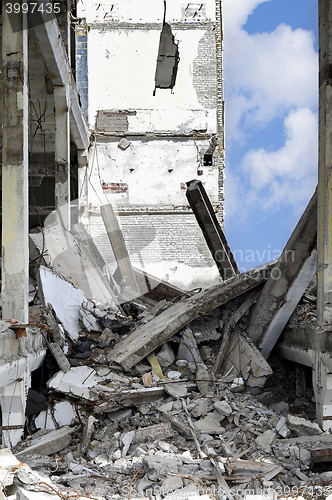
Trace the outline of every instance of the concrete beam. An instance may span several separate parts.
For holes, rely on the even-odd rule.
[[[317,320],[320,325],[332,321],[332,230],[331,226],[332,212],[332,178],[331,174],[332,164],[332,143],[331,139],[332,129],[332,5],[330,0],[319,0],[319,125],[319,169],[318,192],[318,208],[317,245],[318,249],[317,298]]]
[[[182,302],[177,303],[167,309],[147,323],[139,326],[134,330],[123,340],[117,343],[114,349],[110,351],[107,357],[108,361],[120,364],[124,370],[129,370],[151,352],[200,314],[203,314],[254,288],[268,279],[275,264],[275,262],[258,267],[250,271],[240,274],[224,282],[218,284],[206,289]]]
[[[55,162],[56,166],[55,179],[55,200],[56,216],[57,220],[65,229],[70,230],[70,134],[69,111],[70,107],[69,96],[69,84],[65,87],[61,86],[54,87],[55,117]]]
[[[100,207],[103,220],[113,251],[116,260],[120,270],[122,279],[121,286],[125,290],[131,292],[136,296],[141,295],[135,276],[127,249],[125,243],[117,218],[111,204]]]
[[[303,265],[299,273],[290,287],[280,307],[276,312],[265,333],[261,341],[258,346],[265,358],[267,359],[296,307],[307,287],[317,272],[317,252],[315,248],[311,254]]]
[[[78,149],[85,149],[89,143],[89,133],[80,104],[75,82],[72,73],[71,68],[58,24],[54,14],[49,14],[43,11],[40,15],[40,22],[35,21],[33,30],[44,59],[45,64],[52,82],[54,86],[69,86],[70,114],[70,126],[72,139]],[[42,0],[38,0],[39,5]]]
[[[28,272],[29,256],[28,233],[28,112],[28,51],[27,18],[20,8],[18,13],[8,14],[3,1],[2,17],[2,95],[3,138],[2,161],[2,318],[14,318],[24,323],[28,323]]]
[[[238,267],[230,249],[223,231],[219,224],[211,203],[201,182],[197,180],[188,181],[187,186],[186,196],[191,207],[215,262],[217,266],[222,279],[226,280],[234,276],[239,273]]]
[[[285,325],[285,319],[291,315],[298,301],[304,292],[312,276],[315,256],[308,267],[308,272],[304,272],[303,279],[297,279],[307,260],[316,246],[317,220],[317,196],[315,192],[299,222],[293,232],[268,280],[263,289],[261,294],[254,307],[251,315],[247,334],[258,346],[262,345],[264,350],[264,356],[268,357]],[[279,313],[282,308],[282,314]]]

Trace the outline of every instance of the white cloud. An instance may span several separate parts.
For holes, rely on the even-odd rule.
[[[295,208],[305,202],[312,193],[317,183],[317,152],[318,148],[317,115],[307,108],[291,111],[284,121],[286,140],[284,146],[274,152],[261,148],[257,150],[251,150],[243,157],[242,170],[249,175],[251,189],[255,191],[260,200],[260,206],[265,209],[276,208],[284,203]]]
[[[243,119],[242,127],[249,129],[254,126],[264,125],[276,116],[286,112],[295,107],[307,107],[314,108],[317,104],[317,73],[318,67],[317,54],[314,49],[314,39],[312,33],[301,29],[292,30],[290,26],[281,23],[273,32],[250,35],[243,30],[239,30],[225,38],[224,60],[225,68],[225,86],[228,114],[236,116],[237,120],[232,119],[230,133],[237,137],[240,132],[236,130]]]
[[[246,22],[249,16],[255,9],[259,4],[266,2],[271,0],[223,0],[223,13],[225,21],[224,25],[226,29],[232,31],[237,30],[243,26]]]
[[[226,159],[230,157],[232,152],[237,148],[247,146],[250,137],[255,137],[255,144],[261,130],[264,130],[264,145],[259,149],[251,150],[246,153],[236,170],[226,162],[225,198],[226,202],[226,220],[240,213],[244,219],[248,219],[251,213],[260,211],[262,217],[283,207],[292,207],[293,213],[300,215],[314,189],[317,182],[317,146],[318,56],[314,48],[314,37],[312,33],[303,29],[293,29],[285,24],[281,24],[273,31],[250,35],[242,28],[248,17],[258,5],[268,0],[224,0],[224,78],[226,109]],[[267,141],[269,125],[276,119],[283,119],[285,143],[277,150],[272,150]],[[275,143],[275,137],[271,135],[271,144]]]

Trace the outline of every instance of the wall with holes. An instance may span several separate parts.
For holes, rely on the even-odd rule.
[[[208,150],[209,142],[204,140],[189,141],[185,139],[151,139],[127,141],[130,143],[124,151],[119,148],[120,140],[115,138],[111,141],[104,139],[99,141],[90,151],[90,164],[91,172],[89,176],[89,197],[90,209],[97,210],[101,202],[106,203],[115,200],[119,204],[127,206],[133,205],[150,204],[180,205],[187,206],[186,189],[186,182],[196,178],[200,178],[209,194],[212,202],[217,203],[218,199],[215,188],[218,182],[218,171],[212,166],[203,165],[204,159],[200,158],[198,150]]]

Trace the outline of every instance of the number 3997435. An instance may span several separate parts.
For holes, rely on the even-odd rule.
[[[50,14],[51,13],[57,14],[60,13],[60,3],[58,2],[53,3],[49,2],[45,3],[29,2],[17,3],[7,2],[5,8],[6,8],[6,12],[10,14],[13,13],[19,14],[20,13],[32,13],[37,12]]]

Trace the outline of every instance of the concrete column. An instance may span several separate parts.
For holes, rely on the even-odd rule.
[[[318,224],[317,228],[318,246],[318,271],[317,275],[318,281],[317,320],[320,325],[332,321],[332,179],[331,175],[332,163],[332,49],[332,0],[319,0],[319,43],[320,47],[319,54],[319,169],[318,192]]]
[[[56,165],[55,182],[55,207],[57,216],[57,220],[65,229],[70,230],[70,114],[69,86],[58,86],[54,88],[55,114],[55,161]]]
[[[77,150],[78,160],[78,201],[79,217],[81,216],[87,206],[88,200],[88,173],[87,169],[88,165],[88,152],[85,150]]]
[[[2,5],[2,88],[3,100],[2,104],[3,126],[2,175],[2,317],[7,318],[11,317],[26,323],[28,319],[28,265],[29,261],[28,240],[28,94],[27,87],[28,53],[27,18],[20,8],[20,14],[14,13],[10,14],[6,12],[5,0]],[[22,4],[22,0],[17,3]]]

